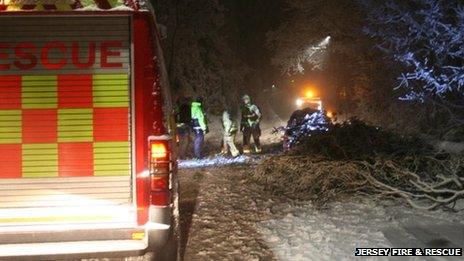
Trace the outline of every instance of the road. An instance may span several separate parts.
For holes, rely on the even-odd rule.
[[[226,166],[214,168],[180,170],[182,229],[183,234],[182,249],[184,260],[340,260],[353,259],[355,247],[464,247],[464,213],[452,213],[440,211],[419,211],[394,201],[379,201],[374,199],[360,198],[335,203],[325,210],[316,210],[309,202],[300,202],[274,196],[264,191],[249,178],[253,165],[246,166]],[[444,260],[442,259],[423,259],[427,260]]]
[[[257,205],[266,205],[267,197],[254,186],[250,186],[246,177],[249,167],[223,167],[221,168],[184,170],[180,171],[181,191],[181,214],[184,218],[181,223],[184,237],[182,247],[185,260],[245,260],[274,259],[273,253],[266,245],[255,225],[263,219],[263,214]]]

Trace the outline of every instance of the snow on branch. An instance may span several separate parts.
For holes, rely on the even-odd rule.
[[[289,58],[286,62],[282,64],[283,69],[285,73],[289,74],[300,73],[304,73],[305,69],[305,65],[309,64],[312,70],[315,69],[321,69],[323,64],[323,56],[325,52],[330,41],[330,35],[317,44],[307,46],[303,48],[293,56]]]
[[[409,92],[404,98],[408,99],[421,97],[432,94],[442,96],[452,92],[464,93],[464,49],[461,45],[464,41],[464,5],[458,0],[443,1],[439,0],[413,0],[409,1],[391,0],[385,1],[365,0],[361,2],[371,10],[368,17],[368,25],[364,30],[368,35],[379,40],[378,47],[406,66],[407,70],[400,78],[400,87],[405,89]]]

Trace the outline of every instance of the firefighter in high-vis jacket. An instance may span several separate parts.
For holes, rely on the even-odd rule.
[[[191,111],[192,127],[195,135],[194,142],[194,154],[196,159],[203,159],[203,151],[204,135],[210,131],[208,129],[206,116],[202,107],[202,98],[198,97],[195,101],[191,103]]]
[[[240,153],[235,144],[235,138],[238,130],[237,125],[235,120],[232,116],[230,110],[226,109],[225,109],[222,114],[223,136],[222,149],[221,154],[226,155],[227,155],[230,150],[232,157],[237,157]]]
[[[255,153],[261,153],[262,149],[261,150],[260,137],[261,133],[260,126],[261,113],[259,109],[256,105],[252,103],[250,96],[244,95],[242,98],[243,103],[241,113],[241,124],[240,129],[243,133],[243,153],[247,154],[251,153],[250,142],[252,135],[254,140],[255,148]]]

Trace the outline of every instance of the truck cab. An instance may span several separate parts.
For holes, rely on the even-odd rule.
[[[148,3],[137,1],[109,1],[105,0],[85,1],[72,0],[42,1],[27,1],[23,3],[19,1],[0,1],[0,260],[44,260],[104,257],[138,256],[147,253],[158,259],[176,259],[178,235],[177,170],[176,150],[172,138],[174,128],[169,90],[154,13]]]

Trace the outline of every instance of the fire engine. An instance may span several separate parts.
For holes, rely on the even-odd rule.
[[[172,140],[174,128],[169,91],[154,12],[147,2],[132,0],[121,1],[105,0],[0,0],[0,260],[23,260],[83,258],[145,255],[162,260],[178,258],[178,221],[176,149]]]

